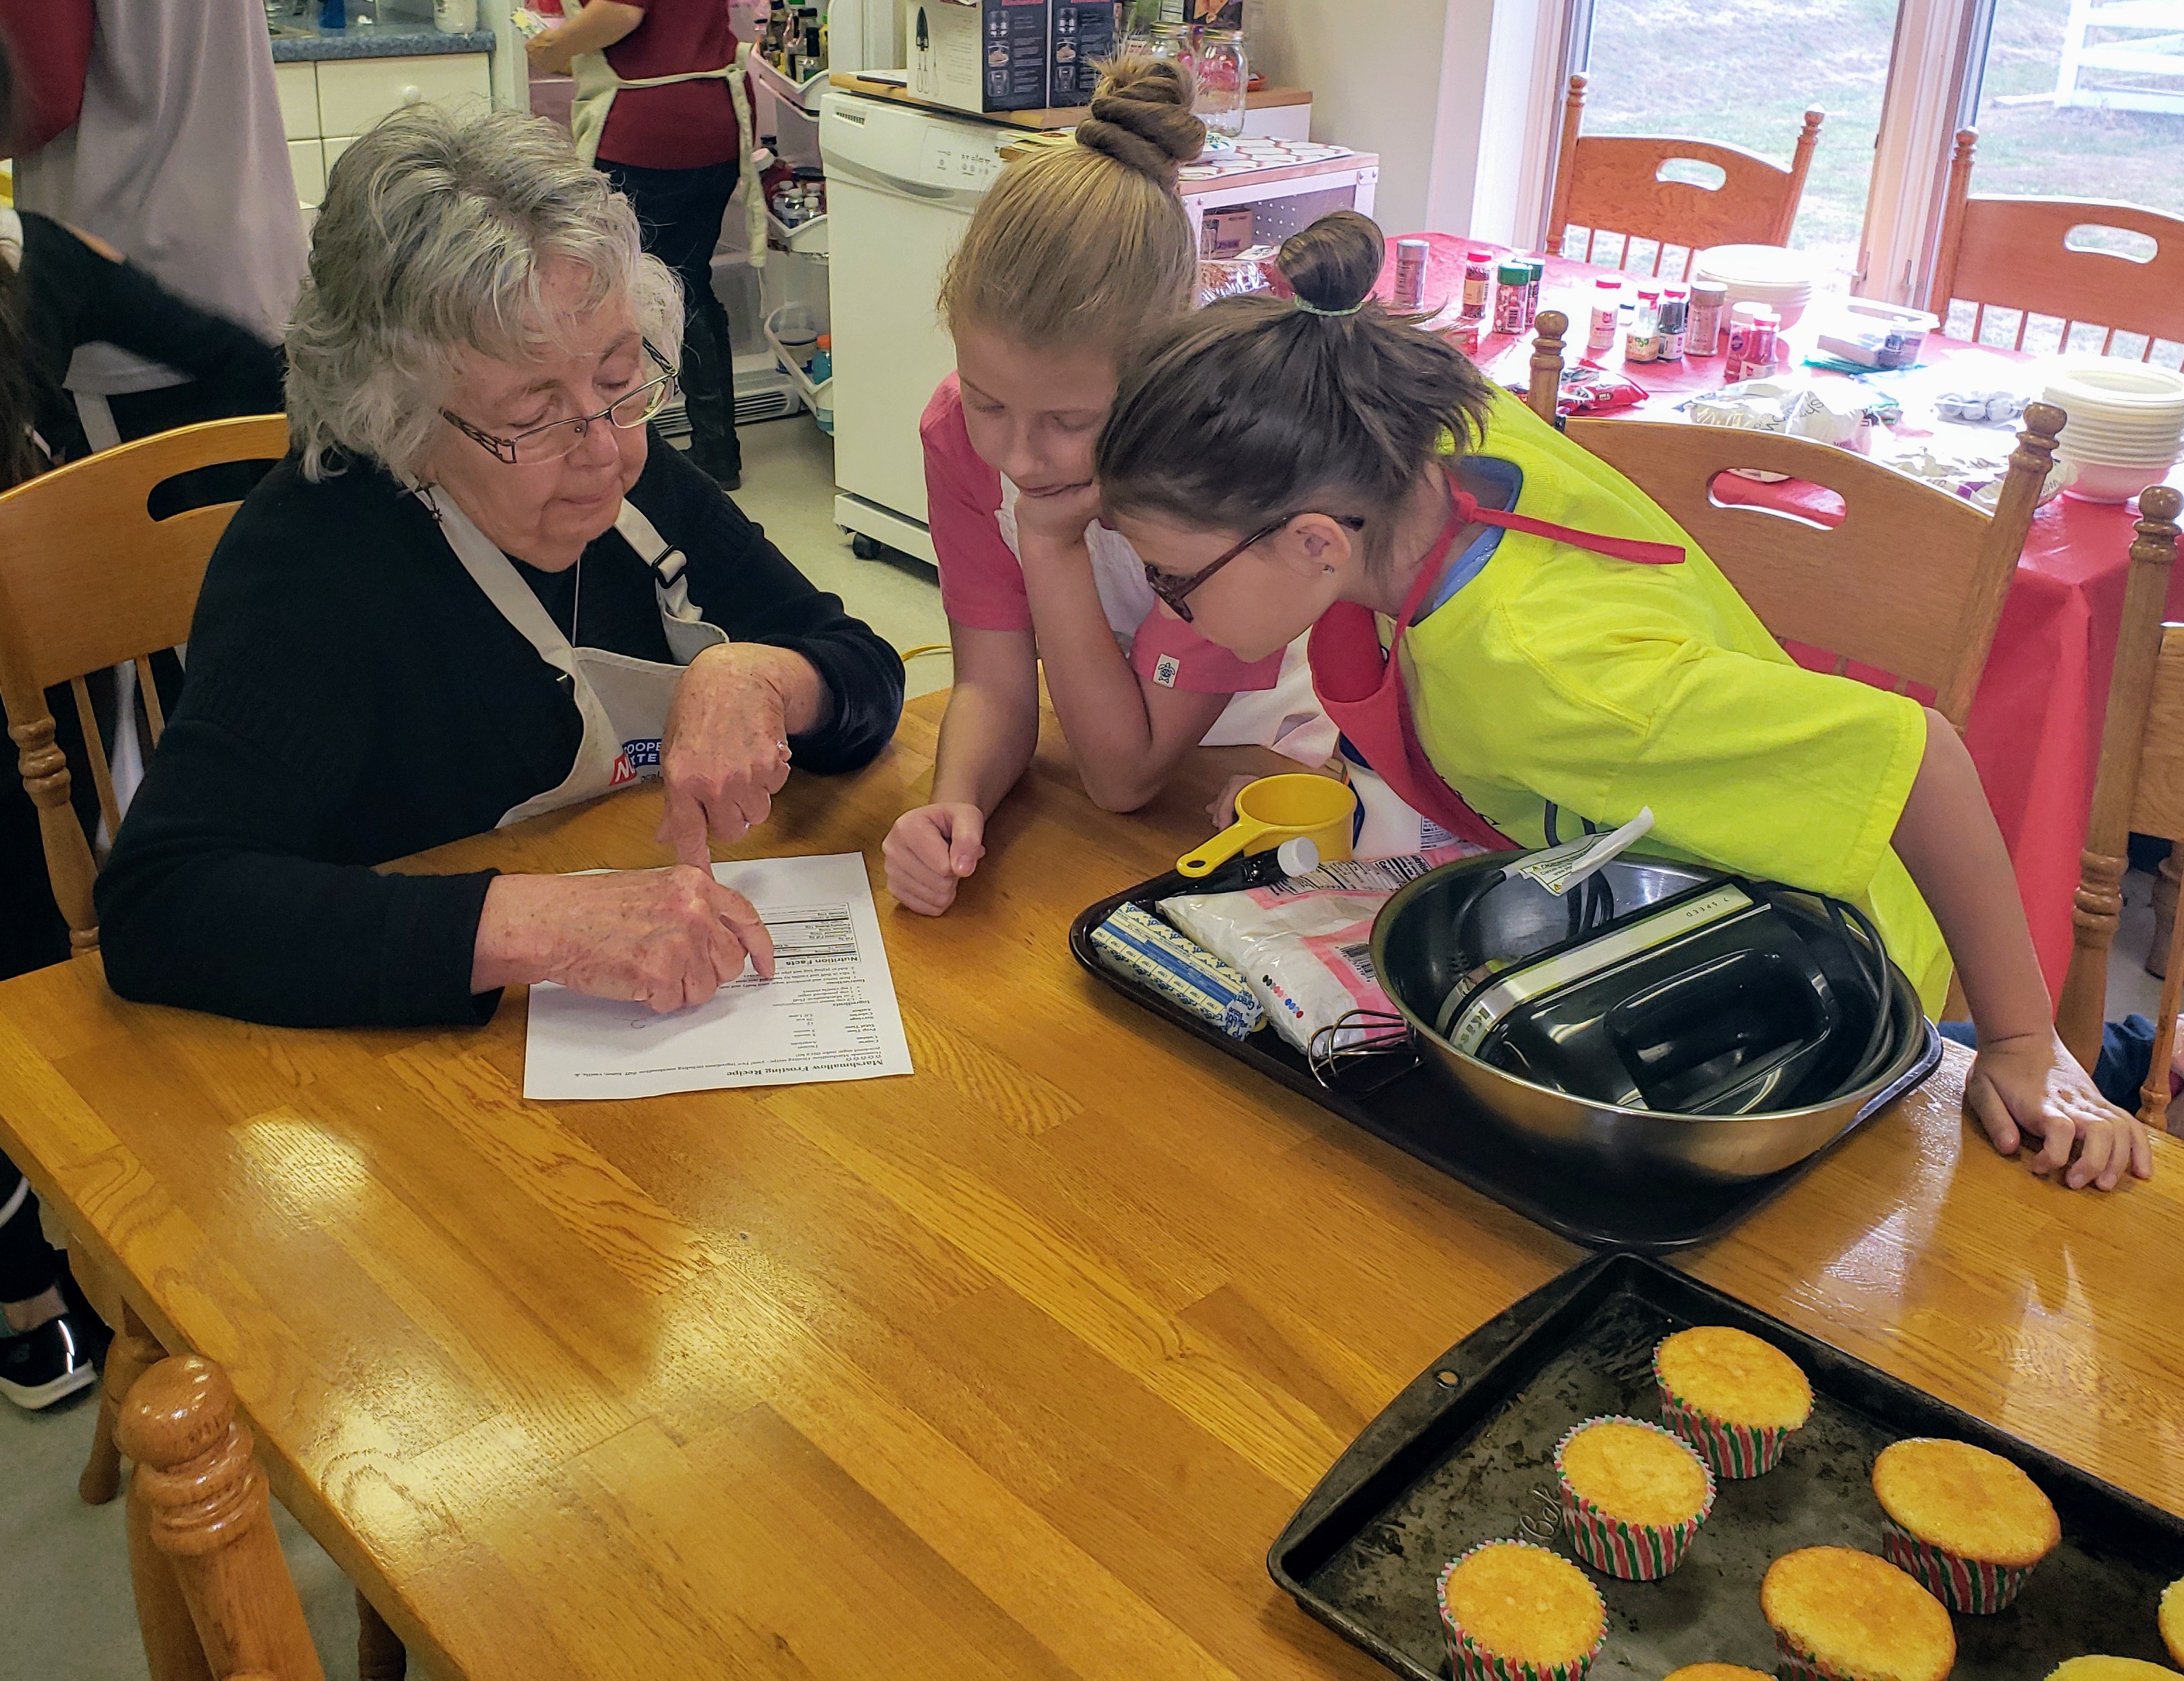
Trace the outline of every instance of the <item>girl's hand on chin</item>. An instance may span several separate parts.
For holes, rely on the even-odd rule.
[[[1086,528],[1098,518],[1101,510],[1101,495],[1095,481],[1039,496],[1019,495],[1015,511],[1018,528],[1027,548],[1036,547],[1049,550],[1084,548]]]

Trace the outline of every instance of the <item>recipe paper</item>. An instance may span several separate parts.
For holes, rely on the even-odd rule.
[[[774,938],[777,973],[764,981],[751,969],[702,1005],[661,1016],[638,1004],[588,997],[547,982],[530,988],[524,1095],[536,1099],[620,1099],[741,1087],[866,1079],[913,1071],[863,857],[845,854],[716,863],[715,878],[752,901]]]

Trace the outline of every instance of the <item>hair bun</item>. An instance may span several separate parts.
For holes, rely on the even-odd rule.
[[[1385,242],[1380,229],[1371,219],[1355,210],[1334,211],[1291,237],[1280,246],[1276,265],[1298,297],[1323,311],[1351,312],[1371,298],[1384,265]]]
[[[1197,158],[1204,148],[1206,129],[1192,111],[1196,89],[1190,73],[1174,62],[1133,54],[1107,64],[1091,103],[1090,114],[1074,131],[1077,142],[1170,186],[1177,181],[1179,165]]]

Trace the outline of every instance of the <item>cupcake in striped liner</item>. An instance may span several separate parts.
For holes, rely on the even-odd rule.
[[[2044,1681],[2172,1681],[2176,1673],[2157,1663],[2138,1659],[2103,1656],[2086,1656],[2068,1659],[2050,1672]]]
[[[1798,1550],[1774,1560],[1762,1579],[1762,1613],[1776,1636],[1780,1681],[1946,1681],[1956,1661],[1956,1640],[1950,1616],[1941,1602],[1904,1572],[1874,1555],[1852,1549],[1825,1546]]]
[[[1776,1681],[1772,1675],[1740,1665],[1716,1662],[1702,1662],[1680,1667],[1665,1678],[1663,1681]]]
[[[1595,1568],[1625,1579],[1653,1580],[1666,1576],[1680,1564],[1713,1506],[1716,1486],[1712,1473],[1691,1448],[1661,1427],[1624,1417],[1589,1419],[1572,1428],[1557,1444],[1553,1457],[1567,1535],[1577,1557]]]
[[[2184,1578],[2169,1585],[2161,1596],[2158,1606],[2158,1628],[2171,1660],[2184,1667]]]
[[[1717,1477],[1733,1479],[1757,1477],[1778,1464],[1788,1439],[1810,1417],[1813,1401],[1810,1383],[1796,1363],[1767,1341],[1729,1327],[1700,1326],[1665,1337],[1654,1350],[1653,1370],[1662,1398],[1664,1422],[1701,1454]]]
[[[2034,1567],[2060,1542],[2060,1523],[2052,1503],[2021,1469],[2006,1459],[1965,1443],[1931,1439],[1911,1439],[1894,1443],[1878,1456],[1872,1474],[1873,1489],[1886,1514],[1882,1550],[1887,1560],[1914,1577],[1952,1610],[1988,1614],[2003,1610],[2017,1597]]]
[[[1493,1540],[1478,1544],[1443,1567],[1438,1580],[1436,1595],[1455,1681],[1582,1681],[1606,1639],[1606,1607],[1597,1590],[1580,1570],[1553,1551],[1522,1540]]]

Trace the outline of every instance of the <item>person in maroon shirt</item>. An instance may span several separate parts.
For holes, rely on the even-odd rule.
[[[725,0],[588,0],[580,11],[533,38],[526,48],[532,67],[543,74],[573,73],[577,81],[574,131],[578,148],[635,206],[647,248],[675,270],[683,284],[686,326],[682,380],[694,464],[729,490],[740,485],[740,450],[735,431],[733,357],[727,314],[712,288],[710,261],[738,178],[741,144],[728,79],[738,50]]]

